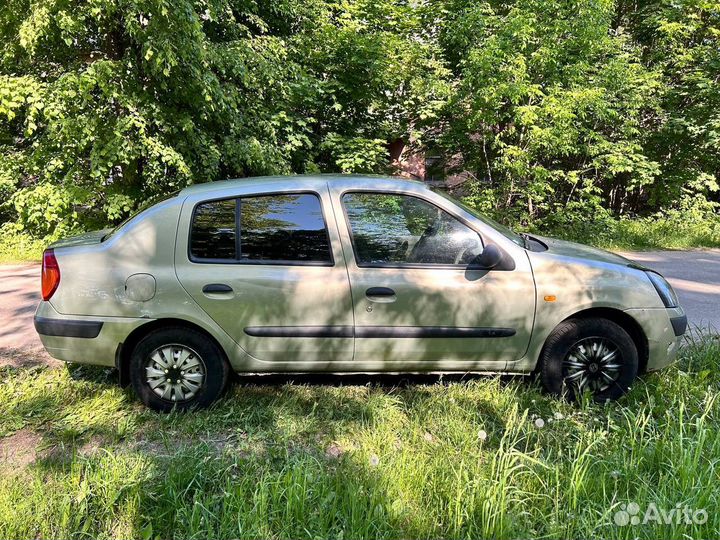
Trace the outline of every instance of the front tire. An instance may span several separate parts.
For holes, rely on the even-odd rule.
[[[609,320],[600,318],[589,318],[585,319],[572,319],[562,322],[553,332],[547,340],[540,357],[541,378],[544,386],[550,393],[576,401],[584,392],[589,392],[596,401],[601,402],[617,399],[626,393],[637,376],[639,363],[637,349],[630,335],[619,325]]]
[[[134,348],[130,361],[130,378],[133,389],[142,402],[149,407],[160,412],[168,412],[174,409],[182,410],[207,407],[221,395],[228,382],[230,370],[223,353],[215,343],[202,333],[188,328],[172,327],[153,331],[142,339]]]

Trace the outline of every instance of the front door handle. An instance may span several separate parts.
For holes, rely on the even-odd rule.
[[[233,289],[228,285],[224,284],[220,284],[214,283],[216,284],[208,284],[203,287],[202,292],[206,294],[219,293],[232,293]]]
[[[366,290],[366,296],[368,300],[375,302],[387,303],[396,301],[396,294],[394,290],[388,287],[371,287]]]

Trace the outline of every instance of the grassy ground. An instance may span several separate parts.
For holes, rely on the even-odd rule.
[[[7,456],[0,466],[0,537],[5,538],[231,538],[520,538],[711,538],[720,535],[718,475],[720,471],[719,341],[710,339],[686,347],[677,365],[641,379],[620,403],[574,407],[543,395],[526,381],[483,378],[464,381],[399,384],[308,384],[236,384],[228,396],[209,411],[163,416],[144,410],[129,392],[117,388],[111,371],[94,368],[4,368],[0,381],[0,448]],[[666,513],[681,507],[668,524],[617,525],[637,503],[641,519],[651,503]],[[708,511],[705,523],[684,523],[683,508]]]
[[[720,219],[709,221],[701,226],[679,223],[672,220],[633,220],[627,219],[619,221],[612,236],[604,242],[602,247],[633,250],[656,249],[684,249],[696,247],[720,247]]]
[[[566,239],[611,250],[621,250],[684,249],[703,247],[720,247],[720,215],[702,220],[688,221],[675,214],[675,217],[661,218],[612,219],[601,223],[579,223],[560,229],[549,231],[537,231],[537,233]]]
[[[9,224],[0,225],[0,264],[11,264],[27,262],[36,262],[41,260],[43,250],[49,244],[45,240],[33,238],[29,235],[15,231]]]

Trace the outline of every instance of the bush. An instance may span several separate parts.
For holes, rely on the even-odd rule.
[[[48,183],[44,183],[33,187],[20,190],[11,199],[17,214],[16,230],[27,232],[35,238],[42,238],[52,235],[58,237],[65,236],[77,228],[77,213],[74,205],[79,201],[80,191]]]

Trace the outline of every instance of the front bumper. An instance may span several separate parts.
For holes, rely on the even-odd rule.
[[[672,363],[676,358],[684,334],[687,329],[687,318],[681,307],[671,308],[633,309],[626,310],[627,314],[634,318],[642,328],[648,340],[648,359],[646,370],[651,371],[662,369]]]
[[[44,301],[39,304],[34,317],[35,328],[45,349],[53,357],[66,362],[81,363],[114,367],[118,346],[123,343],[129,334],[138,327],[151,321],[153,319],[141,318],[107,317],[68,315],[58,313],[49,302]]]
[[[688,323],[687,316],[683,314],[684,315],[672,317],[671,316],[670,320],[674,333],[676,337],[680,337],[684,335],[687,329]]]

